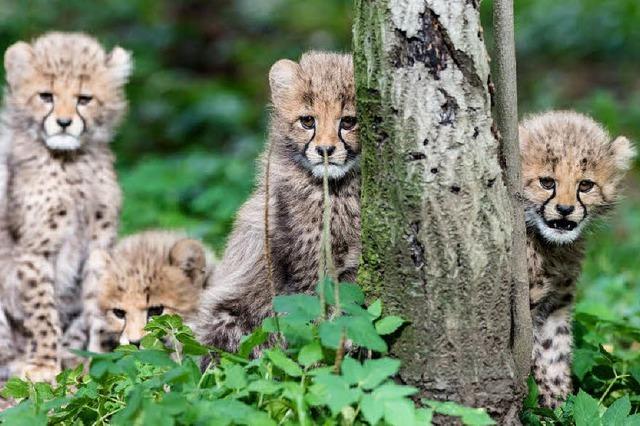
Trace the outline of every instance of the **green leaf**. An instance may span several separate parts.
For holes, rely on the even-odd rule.
[[[356,345],[382,353],[386,353],[388,349],[386,343],[378,334],[372,323],[364,318],[360,317],[356,317],[347,319],[342,318],[345,323],[348,338],[350,338]]]
[[[414,425],[416,422],[414,405],[411,401],[404,399],[390,400],[384,401],[384,418],[387,423],[396,426]]]
[[[573,356],[572,369],[575,375],[581,380],[583,380],[586,374],[591,371],[591,369],[597,365],[596,361],[599,356],[599,353],[590,349],[579,348],[574,351]]]
[[[273,381],[262,379],[257,380],[249,382],[248,390],[254,392],[267,395],[274,394],[280,390],[282,386],[280,384]]]
[[[321,311],[319,299],[315,296],[300,294],[293,295],[288,295],[276,296],[273,301],[274,311],[278,313],[286,313],[287,318],[291,320],[307,322],[317,319],[320,315]]]
[[[640,414],[635,414],[626,418],[624,422],[624,426],[640,426]]]
[[[388,358],[372,359],[368,359],[362,364],[350,357],[346,357],[343,361],[341,370],[343,376],[350,384],[360,386],[366,389],[372,389],[376,387],[393,375],[399,370],[400,364],[399,360]]]
[[[581,389],[575,399],[573,410],[576,426],[598,426],[602,424],[600,417],[598,401],[597,401]]]
[[[299,353],[298,357],[298,361],[303,367],[308,367],[322,360],[323,356],[322,348],[319,342],[314,340],[310,343],[302,347]]]
[[[303,372],[299,365],[285,355],[281,350],[276,348],[276,349],[267,350],[265,353],[269,359],[273,362],[274,365],[282,370],[290,376],[296,377],[300,377],[303,373]]]
[[[268,338],[269,334],[261,328],[257,328],[254,332],[247,336],[243,337],[240,343],[237,353],[240,357],[248,358],[252,352],[254,348],[264,343]]]
[[[0,393],[4,398],[14,398],[18,399],[25,398],[29,396],[29,383],[18,378],[13,377],[8,380]]]
[[[496,424],[486,412],[484,409],[467,407],[451,401],[442,402],[431,400],[424,400],[424,402],[433,408],[435,412],[444,415],[452,416],[461,418],[463,424],[468,425],[477,426],[492,425]]]
[[[318,327],[318,332],[323,346],[334,349],[338,348],[340,342],[341,336],[345,328],[343,322],[334,320],[332,321],[322,321]]]
[[[350,387],[347,381],[342,377],[331,374],[315,376],[314,384],[309,388],[314,397],[315,402],[320,402],[328,406],[334,416],[338,414],[344,407],[352,404],[359,400],[362,393],[359,389]]]
[[[373,390],[372,395],[378,400],[393,400],[407,396],[413,395],[418,392],[417,388],[410,386],[400,385],[390,382],[383,385]]]
[[[367,310],[373,317],[375,319],[379,318],[382,312],[382,303],[380,299],[376,299],[367,309]]]
[[[363,396],[360,406],[363,415],[368,422],[373,425],[377,424],[384,414],[384,406],[370,394],[367,394]]]
[[[177,365],[170,357],[167,352],[151,349],[144,349],[132,353],[133,358],[141,362],[161,367],[169,367]]]
[[[522,404],[526,408],[534,408],[538,406],[538,397],[539,393],[537,385],[534,378],[530,375],[527,380],[528,392],[527,396]]]
[[[631,405],[630,400],[628,395],[626,395],[618,399],[613,403],[610,406],[605,412],[602,417],[602,424],[606,426],[624,426],[627,417],[631,411]]]
[[[224,368],[225,374],[225,379],[224,383],[226,387],[238,390],[245,388],[247,385],[247,380],[244,368],[237,364],[233,364]]]
[[[381,335],[386,335],[391,334],[397,330],[401,325],[405,323],[403,319],[397,316],[387,316],[377,321],[375,324],[376,331]]]

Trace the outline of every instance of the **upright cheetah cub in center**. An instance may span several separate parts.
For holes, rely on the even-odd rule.
[[[618,196],[621,179],[630,167],[635,152],[629,141],[622,136],[612,140],[605,130],[590,118],[574,112],[560,111],[533,116],[520,124],[520,134],[527,229],[528,268],[531,306],[534,326],[533,373],[538,385],[541,404],[548,407],[559,406],[571,391],[571,309],[585,249],[583,233],[589,222],[612,207]]]
[[[357,141],[357,122],[355,116],[355,94],[352,59],[349,55],[311,52],[303,55],[299,63],[283,59],[274,64],[269,75],[273,107],[269,143],[272,153],[270,161],[269,218],[273,277],[276,293],[280,294],[313,292],[318,279],[323,203],[322,175],[324,171],[323,156],[328,155],[330,187],[332,252],[339,280],[354,281],[360,252],[359,179],[358,163],[360,148]],[[199,336],[205,343],[231,351],[235,350],[242,335],[251,332],[271,311],[271,292],[267,279],[267,264],[264,254],[265,177],[261,176],[257,190],[240,210],[223,258],[214,275],[215,286],[205,292],[197,329]]]
[[[116,239],[121,196],[113,166],[114,158],[108,144],[126,109],[126,101],[123,88],[132,68],[130,54],[117,46],[107,53],[94,38],[78,33],[49,33],[30,43],[19,42],[9,47],[4,56],[7,85],[5,90],[0,129],[0,309],[0,365],[6,373],[51,382],[60,370],[60,340],[64,331],[81,309],[81,285],[85,262],[91,249],[110,247]]]

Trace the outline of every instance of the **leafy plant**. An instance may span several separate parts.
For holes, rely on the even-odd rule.
[[[344,283],[337,286],[326,279],[318,288],[318,295],[289,295],[276,297],[273,305],[276,316],[265,320],[264,325],[243,339],[236,354],[202,346],[178,316],[168,315],[153,318],[146,327],[148,333],[141,342],[142,350],[127,344],[108,354],[78,353],[92,358],[88,374],[84,374],[82,366],[59,374],[56,386],[11,379],[2,392],[3,396],[21,400],[20,404],[0,414],[0,422],[13,425],[65,424],[133,424],[152,425],[213,424],[217,425],[240,424],[261,425],[292,424],[344,424],[429,425],[434,413],[459,417],[464,424],[473,425],[495,424],[484,410],[468,408],[451,402],[424,401],[425,407],[417,407],[410,397],[417,393],[417,388],[397,384],[392,379],[400,367],[400,361],[386,356],[387,345],[382,336],[395,333],[405,322],[396,316],[382,316],[382,303],[377,300],[367,308],[363,307],[364,295],[357,285]],[[202,373],[198,358],[211,352],[215,355]],[[345,353],[345,342],[353,349]],[[273,344],[284,340],[286,345]],[[253,352],[261,355],[252,359]]]

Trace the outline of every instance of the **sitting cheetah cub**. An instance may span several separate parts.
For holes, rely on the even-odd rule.
[[[63,345],[65,349],[87,349],[93,352],[109,352],[119,345],[130,344],[138,346],[145,333],[144,328],[150,317],[163,314],[179,314],[188,324],[196,314],[201,292],[209,284],[214,268],[214,257],[203,244],[180,233],[165,231],[147,231],[122,239],[111,251],[99,250],[92,252],[87,265],[88,277],[85,282],[83,315],[76,320],[65,335]],[[66,362],[70,367],[73,362]]]
[[[271,258],[274,284],[277,294],[314,292],[318,279],[323,203],[322,179],[324,167],[323,155],[329,156],[328,176],[330,183],[332,253],[339,280],[354,281],[360,253],[359,177],[358,162],[360,149],[357,140],[354,81],[352,60],[349,55],[311,52],[303,55],[299,63],[282,59],[272,66],[269,76],[273,106],[269,145],[263,158],[263,166],[271,148],[269,184]],[[265,179],[262,175],[257,189],[240,211],[222,260],[215,273],[215,286],[206,291],[197,324],[197,332],[203,342],[230,351],[236,350],[240,337],[254,330],[271,312],[271,292],[267,279],[267,264],[264,254]]]
[[[605,130],[590,118],[574,112],[560,111],[537,115],[525,120],[519,127],[528,238],[527,244],[531,307],[534,325],[533,374],[538,385],[541,405],[553,408],[563,403],[571,389],[570,361],[571,357],[571,308],[584,254],[584,231],[589,222],[612,207],[618,195],[621,180],[631,165],[635,152],[630,142],[622,136],[612,141]]]
[[[13,44],[5,53],[6,86],[0,126],[0,269],[3,279],[0,285],[0,364],[4,374],[21,376],[34,380],[52,381],[60,369],[59,343],[64,331],[81,309],[81,286],[84,263],[91,249],[111,247],[116,238],[121,196],[113,166],[114,159],[108,144],[126,109],[126,102],[123,89],[132,68],[130,54],[117,46],[108,54],[95,39],[80,33],[47,33],[29,44],[24,42]]]

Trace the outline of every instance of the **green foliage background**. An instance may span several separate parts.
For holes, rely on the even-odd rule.
[[[344,0],[111,0],[87,2],[80,0],[0,0],[0,50],[21,39],[28,39],[48,30],[81,30],[96,35],[106,46],[120,45],[134,52],[136,66],[128,91],[131,107],[126,121],[113,145],[125,198],[121,230],[124,235],[148,227],[185,228],[221,251],[236,210],[251,191],[257,156],[263,145],[268,114],[267,70],[280,57],[296,58],[307,49],[350,50],[352,2]],[[520,110],[522,114],[552,108],[574,108],[593,115],[615,135],[624,134],[640,142],[640,2],[634,0],[516,0],[516,25],[519,72]],[[593,227],[588,258],[581,284],[578,306],[578,347],[594,359],[601,343],[630,365],[637,365],[638,334],[626,334],[602,325],[608,320],[627,326],[640,327],[640,188],[640,171],[637,167],[627,183],[626,197],[608,221]],[[490,38],[490,1],[484,1],[482,9],[489,42]],[[588,375],[584,385],[603,395],[609,382],[591,383]],[[616,393],[616,384],[608,392]]]

